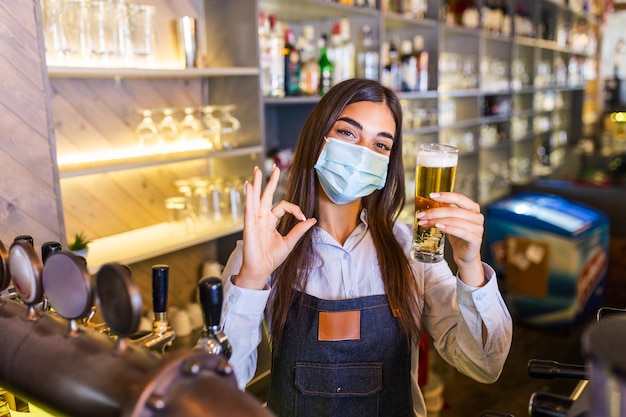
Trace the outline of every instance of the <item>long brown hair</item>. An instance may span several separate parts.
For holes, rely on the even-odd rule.
[[[403,330],[414,343],[419,339],[421,316],[419,305],[420,293],[404,250],[393,236],[393,225],[405,202],[405,183],[402,159],[402,110],[398,98],[393,92],[376,81],[361,79],[350,79],[336,85],[322,97],[305,122],[296,145],[292,164],[287,173],[285,200],[295,203],[301,208],[307,218],[313,217],[318,218],[317,195],[317,177],[314,167],[323,144],[324,137],[330,130],[346,106],[353,103],[365,101],[386,103],[392,114],[396,125],[393,144],[390,156],[386,183],[383,188],[362,199],[363,206],[367,211],[368,223],[375,247],[388,301]],[[271,280],[273,291],[270,299],[272,340],[274,348],[278,348],[289,309],[298,290],[305,290],[310,268],[316,255],[311,240],[312,228],[302,238],[282,265],[273,272]],[[278,227],[280,233],[285,234],[299,221],[292,216],[284,216]]]

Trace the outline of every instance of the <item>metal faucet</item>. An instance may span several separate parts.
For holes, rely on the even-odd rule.
[[[232,354],[232,347],[226,336],[220,328],[221,313],[223,298],[223,292],[222,281],[218,278],[214,277],[202,278],[199,284],[199,297],[203,312],[205,324],[202,330],[198,341],[194,349],[205,351],[211,354],[222,355],[229,359]]]
[[[164,353],[166,348],[171,344],[175,337],[175,332],[168,322],[167,317],[167,306],[168,290],[169,268],[167,265],[156,265],[152,267],[152,285],[153,307],[153,313],[152,332],[142,337],[133,340],[133,342],[158,353]]]

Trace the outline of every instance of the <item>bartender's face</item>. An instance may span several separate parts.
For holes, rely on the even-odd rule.
[[[326,136],[369,148],[374,151],[383,155],[389,156],[394,142],[394,134],[396,126],[393,115],[385,103],[377,102],[362,101],[350,104],[344,109],[331,129]]]

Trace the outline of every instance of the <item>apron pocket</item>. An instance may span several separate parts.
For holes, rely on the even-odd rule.
[[[382,363],[378,362],[331,364],[305,363],[297,362],[295,369],[295,384],[297,389],[295,409],[297,417],[349,416],[370,417],[378,416],[379,393],[382,389]]]

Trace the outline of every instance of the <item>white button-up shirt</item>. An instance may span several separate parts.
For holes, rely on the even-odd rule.
[[[453,275],[446,262],[427,264],[411,260],[413,271],[424,297],[422,301],[422,325],[430,336],[436,349],[444,359],[462,373],[480,382],[493,383],[499,376],[509,351],[512,335],[512,320],[500,293],[493,269],[483,263],[487,284],[479,288],[469,286]],[[315,250],[318,254],[316,263],[311,269],[305,292],[317,298],[335,300],[384,294],[384,288],[375,249],[367,223],[367,218],[363,210],[360,223],[342,246],[324,230],[316,226],[312,235]],[[257,349],[262,337],[262,319],[271,320],[271,315],[265,316],[265,310],[270,291],[269,285],[265,290],[250,290],[233,285],[230,277],[238,273],[242,260],[242,245],[239,241],[224,270],[225,293],[222,318],[225,332],[233,347],[231,362],[239,385],[242,390],[256,373]],[[415,416],[426,416],[424,400],[418,385],[418,366],[417,347],[412,348],[412,390]],[[413,226],[396,222],[394,233],[408,258],[412,240]],[[487,340],[483,346],[483,323],[487,333]]]

